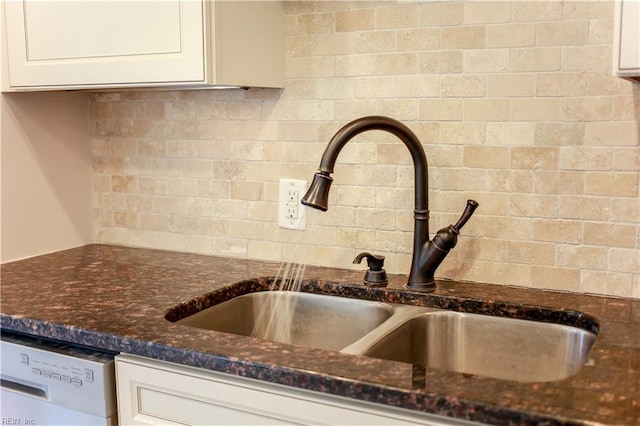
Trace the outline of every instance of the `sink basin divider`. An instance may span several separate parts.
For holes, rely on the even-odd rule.
[[[394,311],[393,315],[376,328],[352,344],[339,351],[342,353],[357,355],[361,355],[386,336],[408,320],[422,314],[433,312],[441,312],[441,310],[430,308],[410,305],[390,304]]]

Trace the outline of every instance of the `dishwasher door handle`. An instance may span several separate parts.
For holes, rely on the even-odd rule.
[[[49,400],[46,386],[38,386],[34,384],[29,384],[23,383],[9,379],[3,376],[0,380],[0,386],[3,390],[14,391],[29,396],[34,397],[45,400]]]

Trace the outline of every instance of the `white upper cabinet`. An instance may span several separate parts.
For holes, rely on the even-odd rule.
[[[622,77],[627,77],[636,79],[640,79],[640,0],[618,0],[616,3],[616,10],[614,26],[614,40],[613,71],[615,75]]]
[[[5,90],[45,90],[168,86],[177,87],[237,86],[250,87],[284,87],[284,17],[282,1],[187,0],[137,1],[87,0],[83,1],[43,0],[4,0],[4,13],[6,32],[6,47]]]

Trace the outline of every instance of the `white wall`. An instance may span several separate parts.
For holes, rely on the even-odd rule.
[[[89,129],[89,103],[85,93],[2,93],[0,106],[1,176],[1,203],[0,260],[6,262],[86,244],[92,242],[91,180]]]

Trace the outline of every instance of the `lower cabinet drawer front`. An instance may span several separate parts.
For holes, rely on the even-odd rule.
[[[119,425],[170,424],[207,425],[274,425],[299,424],[330,425],[396,425],[400,424],[445,425],[470,425],[466,422],[381,406],[334,396],[321,394],[195,368],[128,355],[118,355],[116,359]]]
[[[213,398],[198,399],[190,395],[179,393],[179,390],[155,389],[147,387],[143,384],[136,384],[137,392],[137,415],[146,419],[152,420],[151,424],[156,424],[160,421],[169,423],[202,425],[217,424],[236,424],[263,425],[292,424],[279,419],[274,419],[244,411],[241,407],[224,406]],[[138,420],[135,415],[133,420]]]

